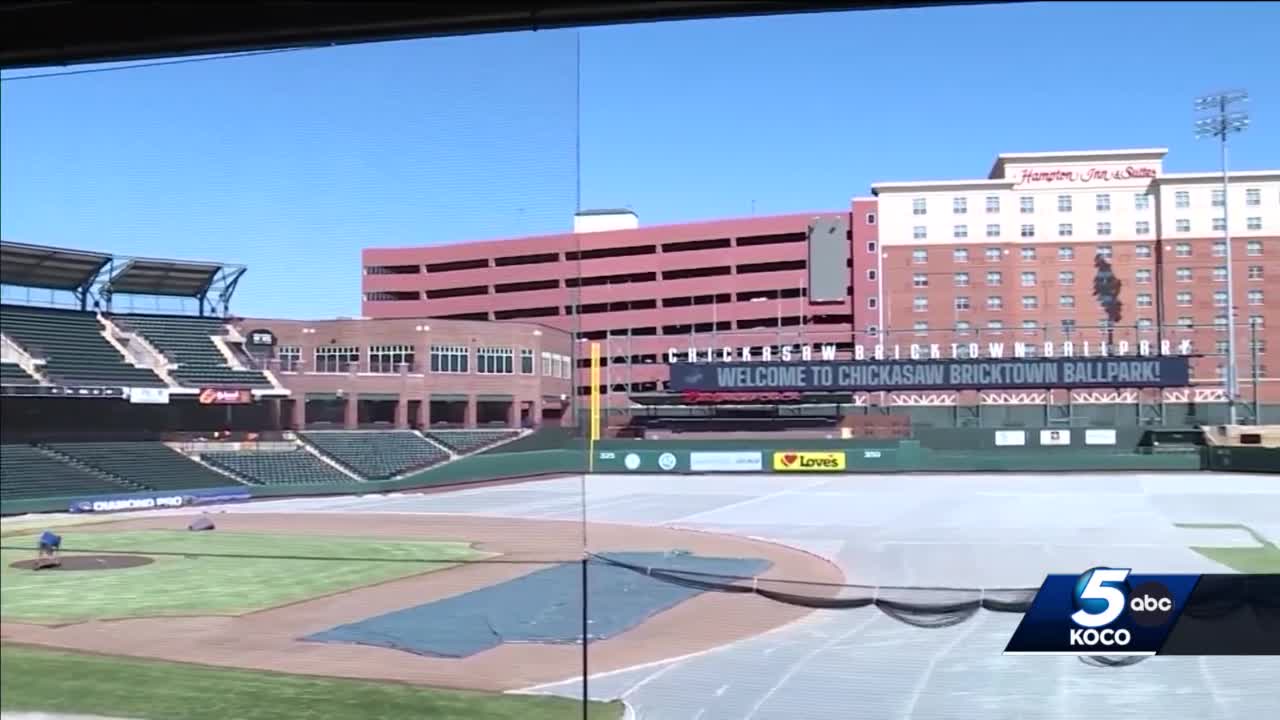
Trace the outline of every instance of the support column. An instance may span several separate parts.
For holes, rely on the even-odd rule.
[[[401,430],[409,428],[408,417],[408,399],[403,395],[399,395],[397,401],[394,423],[396,428]]]
[[[468,428],[472,428],[476,427],[476,400],[474,395],[468,395],[467,397],[464,415],[464,427]]]
[[[349,430],[358,429],[358,395],[349,392],[345,397],[344,416],[344,428]]]
[[[430,394],[424,394],[420,400],[418,413],[419,427],[424,430],[430,429],[431,420],[430,411]]]
[[[292,415],[293,427],[298,430],[302,430],[306,428],[306,398],[304,393],[295,397],[292,410]]]

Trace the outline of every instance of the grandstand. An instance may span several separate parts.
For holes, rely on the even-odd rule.
[[[0,450],[0,500],[10,500],[41,497],[84,496],[138,491],[144,489],[137,485],[85,467],[71,464],[39,448],[30,445],[17,443],[5,443]]]
[[[93,469],[125,484],[132,484],[148,490],[183,490],[224,487],[237,484],[237,480],[228,475],[213,471],[161,442],[82,442],[78,443],[54,443],[43,445],[45,449],[68,460]]]
[[[204,452],[199,455],[201,460],[236,476],[249,483],[261,485],[277,485],[339,483],[350,483],[354,478],[303,448],[296,448],[282,451],[272,450],[243,452]]]
[[[183,385],[205,387],[274,388],[272,382],[261,372],[231,365],[214,338],[219,338],[228,355],[233,352],[227,341],[228,327],[221,319],[147,315],[116,315],[111,318],[119,328],[138,332],[171,363],[170,375]]]
[[[300,433],[299,437],[322,454],[355,473],[371,480],[382,480],[429,467],[448,460],[450,456],[448,451],[414,432],[408,431],[316,431]]]
[[[520,432],[516,430],[498,429],[464,429],[460,430],[433,430],[422,433],[429,439],[443,446],[454,453],[461,455],[473,453],[519,437]]]

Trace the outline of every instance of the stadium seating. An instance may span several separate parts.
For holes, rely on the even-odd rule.
[[[214,471],[160,442],[84,442],[47,444],[47,448],[121,479],[154,490],[180,490],[234,486],[238,484],[236,480]]]
[[[63,385],[79,385],[137,387],[162,387],[166,384],[150,369],[136,367],[127,362],[122,353],[102,336],[104,328],[95,315],[91,313],[7,305],[0,307],[0,325],[5,335],[32,354],[45,359],[44,371],[50,380]]]
[[[132,330],[140,334],[177,366],[171,370],[172,377],[183,385],[195,387],[221,387],[234,386],[240,388],[272,387],[271,383],[261,372],[254,370],[242,370],[231,367],[218,347],[211,340],[212,336],[226,335],[226,326],[221,319],[184,316],[113,315],[111,320],[123,330]]]
[[[448,448],[458,454],[466,454],[478,451],[507,440],[513,439],[519,436],[519,431],[506,429],[470,429],[468,430],[439,430],[423,432],[428,438]]]
[[[38,381],[19,365],[15,363],[4,362],[0,362],[0,384],[7,385],[38,385]]]
[[[369,480],[380,480],[437,464],[448,459],[448,454],[442,449],[410,431],[317,431],[298,434],[308,443],[336,461]]]
[[[256,484],[270,485],[332,483],[350,483],[353,479],[305,449],[297,449],[289,451],[235,452],[213,452],[201,453],[201,459],[210,464],[229,471]]]
[[[85,496],[126,493],[141,490],[138,486],[114,480],[105,475],[64,462],[31,445],[14,443],[7,443],[0,447],[0,499],[8,500],[32,498]]]

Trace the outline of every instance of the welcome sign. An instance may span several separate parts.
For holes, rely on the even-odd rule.
[[[1156,356],[1151,357],[1095,358],[1054,358],[987,360],[887,361],[792,363],[761,364],[756,362],[712,364],[698,363],[677,363],[670,366],[670,390],[676,392],[774,392],[797,391],[915,391],[928,390],[1096,388],[1155,388],[1188,386],[1190,379],[1189,357]]]

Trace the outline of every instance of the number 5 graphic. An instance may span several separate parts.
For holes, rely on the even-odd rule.
[[[1090,628],[1096,628],[1105,626],[1116,620],[1123,613],[1127,600],[1122,590],[1106,583],[1124,583],[1130,571],[1126,569],[1108,569],[1100,568],[1093,570],[1085,586],[1080,592],[1078,600],[1086,601],[1093,600],[1106,602],[1106,607],[1101,612],[1093,613],[1081,608],[1072,614],[1070,619],[1078,625]]]

